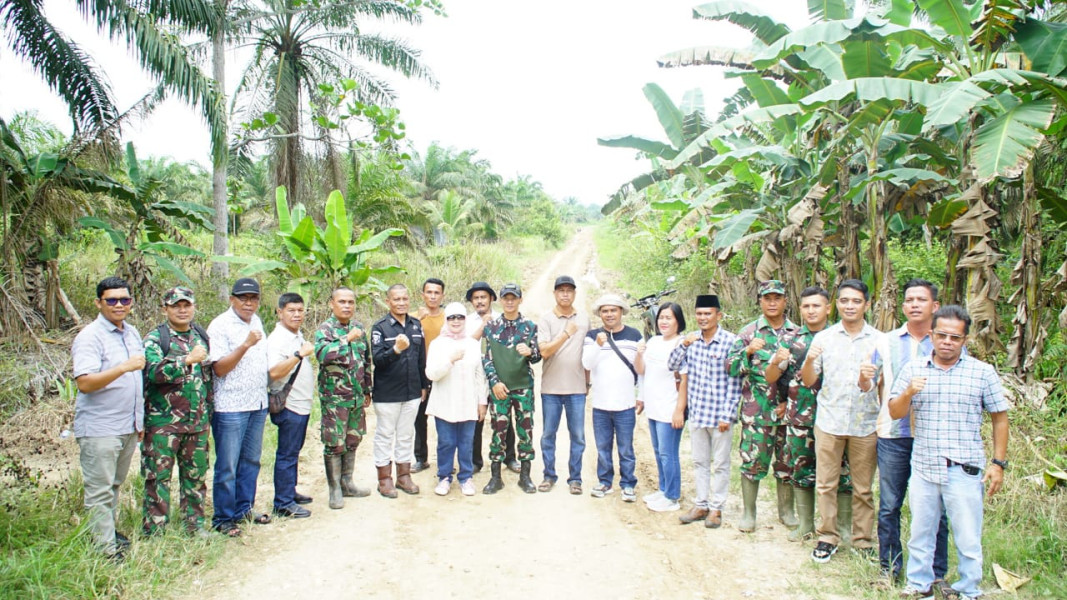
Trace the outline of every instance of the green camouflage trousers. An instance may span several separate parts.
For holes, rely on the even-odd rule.
[[[743,476],[753,481],[760,481],[766,476],[772,465],[772,454],[775,460],[773,464],[774,476],[780,481],[787,481],[789,476],[787,464],[784,459],[785,432],[783,427],[775,425],[760,425],[742,422],[741,427],[740,456],[741,460],[740,471]]]
[[[209,465],[209,431],[170,434],[151,429],[146,429],[142,447],[142,472],[144,480],[143,529],[146,534],[153,534],[165,527],[169,520],[171,495],[170,484],[176,462],[179,473],[180,512],[188,530],[195,531],[201,528],[205,520],[206,478]]]
[[[489,399],[490,416],[493,433],[491,441],[489,457],[491,461],[500,462],[505,459],[505,438],[511,416],[509,411],[514,411],[515,421],[515,429],[517,438],[516,453],[519,461],[532,461],[535,455],[532,440],[534,401],[533,387],[519,390],[513,390],[502,400],[498,400],[491,392]]]
[[[789,479],[794,486],[807,489],[814,489],[816,482],[816,460],[814,427],[803,427],[788,425],[786,429],[785,461],[789,468]],[[852,486],[847,453],[842,456],[841,472],[838,489],[839,493],[852,494]]]
[[[348,451],[356,451],[366,431],[366,422],[364,404],[361,399],[353,405],[352,400],[343,401],[339,397],[321,396],[321,439],[324,446],[324,456],[340,455]]]

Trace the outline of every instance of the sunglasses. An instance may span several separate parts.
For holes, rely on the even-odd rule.
[[[936,340],[947,340],[951,341],[955,343],[960,343],[967,339],[965,335],[954,334],[945,332],[938,331],[934,331],[932,337]]]
[[[132,303],[133,299],[132,297],[123,297],[121,298],[107,298],[101,299],[109,306],[115,306],[119,304],[124,306],[128,306]]]
[[[453,316],[448,316],[447,319],[448,321],[459,320],[465,320],[465,316],[463,315],[451,315]]]

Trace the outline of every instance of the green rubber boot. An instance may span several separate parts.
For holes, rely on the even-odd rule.
[[[810,538],[814,535],[814,520],[815,492],[813,488],[805,488],[795,487],[794,490],[796,509],[798,520],[798,527],[791,532],[788,537],[789,541],[794,542],[799,542],[804,541]]]
[[[756,527],[756,515],[757,513],[756,504],[759,486],[759,482],[751,480],[743,476],[741,478],[741,484],[743,500],[743,514],[738,526],[738,530],[742,532],[749,533],[753,532]]]
[[[776,479],[776,489],[779,521],[789,529],[792,530],[798,528],[798,523],[794,508],[794,490],[793,486]]]

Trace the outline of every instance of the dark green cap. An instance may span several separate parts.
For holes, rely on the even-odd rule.
[[[767,280],[759,283],[758,292],[758,296],[762,296],[767,294],[774,293],[785,295],[785,284],[780,280]]]

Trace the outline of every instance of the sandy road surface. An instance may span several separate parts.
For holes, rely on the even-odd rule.
[[[597,500],[587,494],[594,483],[596,458],[590,417],[586,418],[587,443],[583,471],[586,495],[572,497],[562,484],[551,492],[528,495],[518,490],[516,474],[505,471],[505,489],[493,496],[462,497],[455,486],[447,498],[433,495],[435,468],[414,476],[423,493],[391,500],[374,493],[369,498],[347,499],[343,510],[329,510],[318,435],[313,426],[300,461],[300,490],[315,497],[311,518],[246,528],[246,537],[235,541],[220,565],[191,585],[189,598],[505,598],[804,598],[797,585],[812,582],[816,574],[806,563],[810,545],[789,544],[772,511],[773,485],[762,486],[758,532],[744,536],[733,527],[740,514],[740,500],[734,488],[722,530],[708,530],[699,524],[680,526],[675,513],[658,514],[648,511],[642,502],[627,504],[616,494]],[[570,274],[578,280],[578,307],[589,307],[599,292],[591,230],[580,233],[537,274],[524,282],[523,313],[535,319],[553,306],[552,283],[558,274]],[[645,418],[639,418],[635,439],[640,496],[655,488],[655,470]],[[358,451],[356,480],[363,487],[375,484],[368,439]],[[684,510],[691,506],[692,477],[686,435],[682,445]],[[261,474],[258,507],[268,507],[273,491],[268,471]],[[534,480],[540,482],[540,401],[536,412]],[[488,479],[488,468],[474,477],[479,492]],[[557,469],[566,470],[566,452],[557,452]],[[567,448],[565,424],[556,445]],[[436,468],[433,427],[431,423],[431,460]],[[373,411],[368,414],[368,430],[374,432]]]

